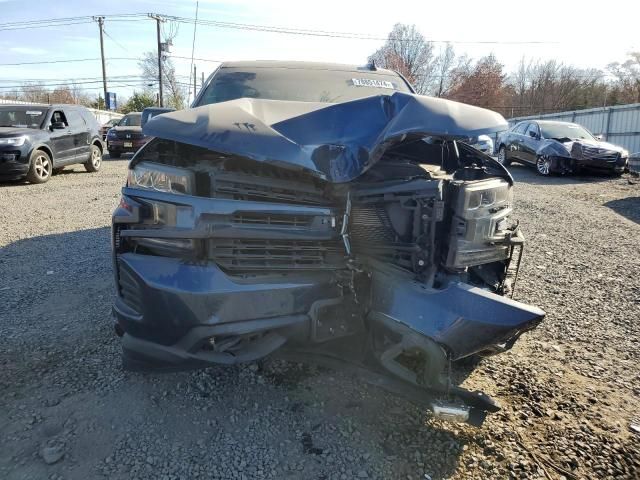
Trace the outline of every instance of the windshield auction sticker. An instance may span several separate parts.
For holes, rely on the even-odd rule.
[[[379,88],[394,89],[394,86],[392,82],[372,79],[364,78],[352,78],[353,85],[359,87],[368,87]]]

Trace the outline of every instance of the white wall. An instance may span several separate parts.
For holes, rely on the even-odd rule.
[[[117,118],[118,119],[123,117],[123,114],[118,113],[111,111],[100,110],[91,108],[87,109],[92,112],[100,125],[104,124],[109,120],[113,118]],[[4,99],[0,99],[0,105],[5,104],[10,104],[14,105],[18,104],[23,105],[30,105],[49,106],[45,104],[36,104],[31,102],[17,101]]]

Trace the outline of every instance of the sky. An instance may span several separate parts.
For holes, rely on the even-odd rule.
[[[549,0],[537,0],[533,2],[453,0],[435,2],[426,0],[384,1],[329,0],[313,1],[272,0],[268,2],[243,0],[231,1],[199,0],[199,19],[315,30],[361,33],[380,38],[371,40],[302,36],[197,25],[194,54],[195,62],[199,77],[203,71],[207,77],[218,64],[213,61],[267,59],[322,61],[364,65],[368,56],[379,47],[395,23],[415,24],[427,39],[439,42],[451,41],[457,53],[477,58],[492,53],[511,71],[524,56],[527,60],[553,59],[582,68],[603,68],[612,61],[624,61],[627,52],[640,50],[638,23],[640,16],[640,2],[612,0],[606,2]],[[95,94],[101,91],[101,61],[11,66],[5,64],[100,57],[98,24],[90,22],[60,27],[0,31],[0,92],[25,80],[43,80],[47,82],[82,79],[86,93]],[[55,1],[25,0],[0,0],[0,24],[21,21],[93,15],[132,13],[154,13],[193,18],[196,10],[196,0],[110,0],[106,1],[74,0]],[[105,52],[110,89],[123,98],[142,88],[137,60],[146,51],[156,51],[156,25],[154,20],[113,21],[106,18],[105,23]],[[171,55],[182,57],[173,59],[181,81],[189,82],[194,25],[179,24]],[[503,42],[544,42],[528,44]]]

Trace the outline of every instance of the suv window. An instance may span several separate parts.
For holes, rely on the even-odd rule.
[[[131,113],[126,115],[119,121],[118,126],[141,126],[141,113]]]
[[[527,122],[523,122],[519,124],[514,128],[513,132],[519,134],[524,134],[526,128],[529,123]]]
[[[53,112],[51,119],[51,124],[58,123],[64,123],[68,128],[69,124],[65,115],[62,111],[58,110],[57,110]]]
[[[536,123],[530,123],[526,131],[526,135],[529,136],[530,134],[530,132],[534,132],[536,136],[539,136],[539,129]]]
[[[93,129],[97,129],[99,126],[96,117],[88,110],[84,108],[79,108],[78,111],[84,120],[87,126],[88,126]]]
[[[66,110],[67,117],[69,124],[72,128],[85,128],[85,122],[78,111],[74,109]]]

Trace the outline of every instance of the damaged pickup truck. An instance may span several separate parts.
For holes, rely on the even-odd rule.
[[[545,312],[510,299],[525,240],[512,216],[513,179],[503,165],[458,140],[506,129],[505,119],[495,112],[444,100],[416,95],[403,77],[391,71],[368,67],[289,62],[245,62],[222,65],[207,81],[192,109],[163,114],[146,123],[145,134],[155,137],[133,157],[120,203],[113,215],[113,255],[117,292],[114,308],[117,333],[122,336],[124,367],[177,369],[253,361],[270,356],[348,367],[375,384],[428,406],[437,417],[477,424],[499,407],[489,396],[451,385],[451,363],[474,354],[489,355],[508,350],[522,333],[540,324]]]

